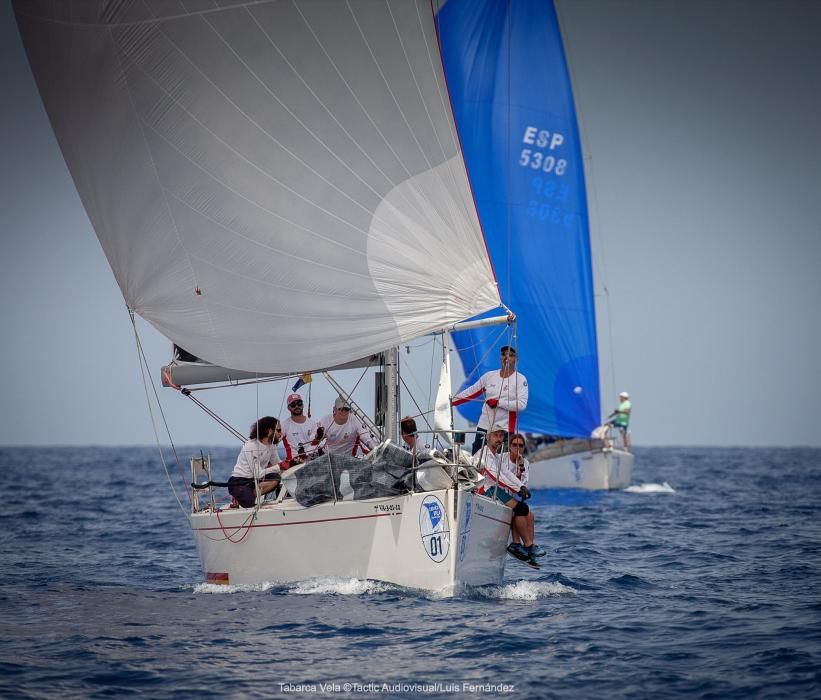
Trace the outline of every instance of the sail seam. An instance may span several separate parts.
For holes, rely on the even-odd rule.
[[[128,77],[128,72],[122,62],[123,56],[130,61],[122,51],[109,27],[109,37],[115,50],[124,79],[124,83],[132,109],[140,128],[146,151],[149,157],[156,181],[160,191],[165,192],[154,157],[142,126],[143,122],[135,103]],[[196,271],[182,241],[178,227],[167,198],[164,193],[162,199],[166,213],[171,221],[175,235],[190,269],[194,286],[198,288]],[[210,328],[210,336],[218,343],[222,357],[221,364],[227,364],[227,355],[222,342],[217,341],[216,327],[208,305],[206,302],[204,306]]]
[[[354,205],[370,218],[376,220],[375,212],[346,192],[268,132],[225,93],[186,53],[161,27],[156,27],[169,42],[199,75],[262,134],[312,174]],[[141,71],[185,113],[218,141],[246,163],[283,189],[316,209],[367,236],[368,231],[321,206],[314,200],[288,186],[249,158],[238,151],[206,125],[169,93],[146,72]],[[414,139],[421,154],[431,170],[433,169],[414,134]],[[223,39],[210,23],[206,22],[215,34],[225,43]],[[392,230],[388,222],[379,220],[385,227]],[[317,139],[319,144],[326,146],[321,140]],[[272,94],[281,106],[281,101]],[[397,109],[402,113],[397,103]],[[408,130],[413,134],[409,125]],[[402,232],[394,231],[397,235]],[[297,120],[304,128],[303,124]]]
[[[266,37],[272,46],[287,64],[294,74],[310,93],[325,112],[348,138],[356,148],[394,190],[398,184],[387,174],[337,118],[299,72],[273,40],[257,18],[248,8],[244,8]],[[397,163],[405,172],[409,180],[412,176],[399,156],[393,149],[388,141],[373,121],[371,117],[346,80],[299,8],[295,6],[306,27],[316,41],[318,46],[334,69],[336,73],[382,140],[395,158]],[[347,169],[356,174],[354,170],[332,151],[330,147],[305,126],[308,132],[343,164]],[[357,175],[358,179],[380,198],[385,197]],[[412,208],[414,204],[409,200],[402,190],[398,188],[397,193]],[[426,214],[422,208],[416,208],[421,215]]]

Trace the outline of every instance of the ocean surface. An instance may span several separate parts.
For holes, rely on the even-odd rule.
[[[0,556],[5,574],[0,594],[0,698],[195,697],[423,697],[490,696],[544,698],[821,698],[821,449],[638,449],[633,488],[616,492],[539,491],[534,494],[538,541],[549,551],[540,572],[509,559],[504,585],[448,599],[371,581],[326,579],[287,585],[220,587],[204,585],[191,531],[169,485],[155,448],[0,448],[2,494]],[[228,476],[236,451],[216,448],[216,478]],[[193,451],[177,448],[183,462]],[[174,484],[181,481],[171,456]]]

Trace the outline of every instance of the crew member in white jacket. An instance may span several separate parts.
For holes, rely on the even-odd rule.
[[[360,448],[365,454],[374,448],[374,440],[369,431],[356,416],[352,415],[350,405],[345,399],[339,397],[335,400],[332,414],[326,416],[319,421],[319,437],[323,439],[328,452],[356,456]]]
[[[292,393],[287,398],[287,407],[290,415],[282,421],[282,430],[283,434],[282,441],[285,452],[285,460],[286,468],[303,462],[313,457],[318,448],[317,430],[318,426],[317,422],[304,414],[304,404],[301,396],[297,393]]]
[[[489,497],[498,500],[513,509],[513,518],[511,523],[512,541],[508,548],[509,552],[518,559],[525,560],[536,566],[535,558],[544,555],[544,550],[533,542],[535,527],[533,513],[524,501],[530,498],[530,493],[527,487],[511,468],[511,463],[506,454],[500,452],[505,436],[505,429],[497,424],[488,435],[487,443],[473,458],[473,462],[486,479],[479,492]]]
[[[526,487],[529,479],[529,462],[524,455],[526,442],[523,434],[514,432],[509,441],[509,452],[503,453],[500,458],[500,473],[507,474],[509,480],[516,482]],[[532,541],[535,537],[535,520],[531,510],[528,522],[529,534]],[[513,544],[520,544],[520,537],[516,531],[512,531],[511,536]],[[535,556],[543,556],[544,552],[541,547],[535,546],[539,553]]]
[[[281,426],[278,418],[267,416],[258,419],[251,427],[249,438],[242,447],[228,481],[228,491],[240,506],[249,508],[256,506],[257,490],[263,495],[277,488],[280,483],[280,461],[276,450],[281,436]]]
[[[471,450],[475,455],[484,442],[487,431],[491,425],[502,425],[508,433],[516,432],[518,413],[526,409],[528,398],[528,384],[525,376],[515,370],[517,355],[516,349],[510,346],[502,346],[501,351],[501,368],[484,374],[478,381],[457,394],[453,397],[452,404],[456,406],[472,400],[483,400],[484,404],[477,426],[477,433]],[[483,394],[485,399],[479,399]]]

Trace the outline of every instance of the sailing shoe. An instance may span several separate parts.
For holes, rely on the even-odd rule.
[[[523,562],[532,568],[537,569],[537,570],[541,568],[540,564],[535,556],[531,555]]]
[[[507,552],[516,558],[521,561],[526,561],[530,558],[529,554],[527,550],[524,546],[519,543],[510,543],[507,548]]]
[[[533,557],[538,558],[542,557],[546,555],[546,551],[544,549],[534,542],[528,549],[529,554]]]

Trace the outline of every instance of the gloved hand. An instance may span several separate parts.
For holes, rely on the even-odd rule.
[[[494,398],[488,398],[486,402],[489,407],[494,409],[497,408],[498,404],[498,400]]]
[[[324,428],[321,426],[317,428],[315,439],[318,440],[322,440],[324,436]]]
[[[528,500],[531,496],[531,494],[528,488],[524,485],[522,485],[519,490],[518,494],[520,495],[523,500]]]

